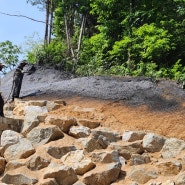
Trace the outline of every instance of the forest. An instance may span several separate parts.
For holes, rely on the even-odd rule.
[[[27,53],[27,60],[31,63],[37,63],[41,65],[47,64],[52,65],[59,69],[74,73],[74,74],[86,76],[95,75],[144,76],[151,77],[152,79],[163,78],[176,80],[180,82],[185,80],[185,0],[149,0],[151,1],[143,0],[138,1],[134,0],[27,0],[27,2],[45,12],[46,16],[45,21],[45,32],[43,42],[34,45]],[[8,50],[6,47],[15,49],[11,52],[14,54],[20,50],[10,42],[7,41],[0,44],[0,49],[1,53],[0,58],[3,58],[3,52]],[[13,64],[6,58],[6,62],[10,65],[15,65],[16,59]]]

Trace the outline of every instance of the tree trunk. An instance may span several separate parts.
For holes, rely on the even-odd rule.
[[[133,25],[133,20],[134,6],[134,1],[136,0],[130,0],[130,16],[129,25],[130,23],[129,28],[129,32],[131,39],[132,37],[132,25],[133,27],[132,23]],[[132,43],[130,43],[128,47],[128,50],[127,53],[128,51],[127,55],[128,53],[127,65],[130,70],[131,66],[131,49]]]
[[[81,44],[83,32],[85,25],[86,20],[86,16],[84,16],[82,17],[82,21],[81,25],[79,38],[77,52],[77,59],[78,61],[80,50]]]
[[[50,27],[49,32],[49,44],[51,42],[51,38],[53,26],[53,19],[54,5],[53,0],[49,0],[51,1],[50,4],[50,22],[49,29]]]
[[[45,33],[44,41],[46,46],[48,45],[48,35],[49,21],[49,6],[50,8],[49,2],[50,4],[49,0],[47,0],[46,3],[46,20]]]

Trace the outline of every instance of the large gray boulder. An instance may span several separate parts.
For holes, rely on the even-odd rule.
[[[22,159],[27,158],[34,153],[35,153],[35,149],[32,144],[29,140],[25,138],[22,138],[18,140],[20,141],[15,144],[10,146],[5,150],[4,155],[5,159],[8,161],[18,159]]]
[[[165,142],[165,138],[162,136],[160,136],[154,133],[149,133],[145,135],[143,139],[143,148],[149,152],[159,152],[162,148]]]
[[[35,177],[36,175],[37,174],[32,174],[32,176],[29,172],[29,170],[24,167],[20,168],[18,169],[20,170],[14,170],[6,172],[2,178],[2,182],[4,183],[16,185],[32,185],[37,183],[38,181],[39,180]]]
[[[63,185],[71,185],[77,181],[78,179],[78,178],[75,172],[72,168],[67,166],[54,163],[50,163],[50,164],[46,169],[44,172],[43,177],[44,179],[51,178],[55,178],[58,184]]]
[[[184,140],[180,140],[175,138],[171,138],[167,139],[161,151],[161,154],[163,158],[170,158],[174,157],[179,154],[184,150],[185,150],[185,142]]]
[[[115,182],[118,178],[121,170],[121,166],[120,163],[109,163],[107,164],[101,164],[101,167],[97,167],[94,169],[86,173],[83,177],[83,181],[85,184],[92,185],[109,185],[113,182]]]
[[[68,153],[64,156],[61,159],[64,164],[68,166],[73,168],[75,171],[77,175],[82,175],[87,172],[94,168],[96,166],[95,163],[93,163],[91,159],[85,155],[83,150],[75,150],[77,151],[72,151]]]
[[[139,140],[142,140],[143,138],[146,134],[146,132],[142,131],[125,131],[122,136],[122,139],[123,141],[132,142]]]
[[[63,138],[64,135],[58,127],[54,125],[41,125],[43,126],[39,126],[33,129],[29,132],[27,136],[28,140],[30,140],[33,145],[36,146],[42,145],[47,143],[51,141]]]

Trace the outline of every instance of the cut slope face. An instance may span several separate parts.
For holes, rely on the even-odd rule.
[[[61,71],[55,70],[50,67],[42,67],[36,66],[36,70],[34,74],[24,76],[21,92],[21,96],[25,99],[43,99],[54,100],[58,99],[67,100],[68,103],[72,105],[84,106],[97,108],[97,111],[104,114],[103,122],[104,126],[108,126],[114,129],[122,131],[128,129],[154,131],[162,135],[184,139],[185,137],[185,91],[178,86],[174,81],[164,80],[160,80],[156,83],[153,83],[150,79],[142,77],[137,78],[125,77],[103,77],[99,76],[85,77],[74,77]],[[5,100],[11,91],[13,70],[2,79],[2,93]],[[56,114],[61,114],[61,112],[56,112]]]

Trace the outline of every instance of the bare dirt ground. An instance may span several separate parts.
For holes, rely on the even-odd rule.
[[[83,118],[96,118],[102,121],[101,122],[102,126],[106,126],[118,131],[121,133],[125,130],[144,130],[148,132],[154,132],[165,136],[185,139],[185,91],[178,86],[175,81],[164,80],[160,80],[156,83],[152,82],[150,79],[142,77],[137,78],[125,77],[108,77],[104,76],[80,77],[75,77],[61,71],[55,70],[50,67],[42,67],[36,66],[36,72],[30,75],[25,75],[23,81],[21,92],[21,97],[25,99],[56,100],[61,99],[67,102],[67,108],[55,111],[55,114],[74,114],[75,107],[91,108],[95,110],[96,114],[85,114],[87,113],[76,114],[75,116]],[[11,91],[13,70],[2,79],[2,92],[4,99],[7,99]]]

